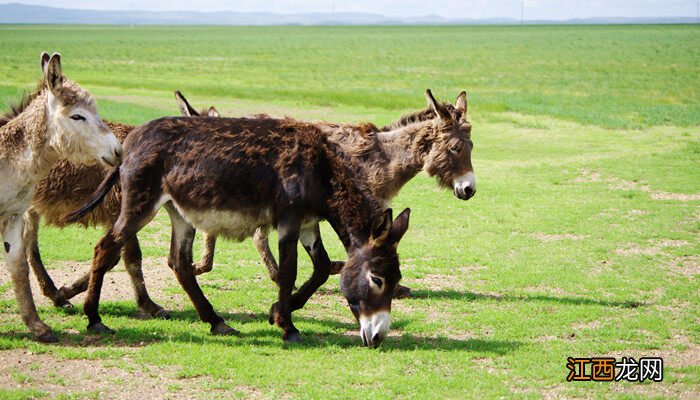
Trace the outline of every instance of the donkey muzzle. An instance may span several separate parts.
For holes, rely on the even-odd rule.
[[[360,336],[365,346],[373,348],[377,348],[385,338],[389,330],[390,324],[390,313],[387,311],[379,311],[369,315],[361,314],[359,318],[360,324]]]
[[[457,178],[453,182],[453,187],[455,196],[463,200],[467,200],[474,196],[476,192],[476,182],[474,173],[470,171],[463,175]]]

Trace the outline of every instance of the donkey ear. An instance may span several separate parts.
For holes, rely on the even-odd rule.
[[[212,106],[208,109],[207,114],[210,117],[222,117],[216,108]]]
[[[42,52],[42,54],[40,56],[40,63],[42,72],[45,76],[47,66],[50,59],[50,55],[46,52]]]
[[[467,93],[463,90],[458,96],[455,102],[455,109],[461,113],[462,117],[462,118],[466,118],[467,112]]]
[[[451,119],[451,115],[448,110],[445,109],[433,96],[430,89],[427,89],[425,93],[429,105],[441,119]]]
[[[372,225],[370,237],[370,243],[375,247],[380,247],[384,245],[391,232],[392,226],[392,209],[390,208],[386,210],[378,217],[372,222]]]
[[[185,116],[200,116],[199,112],[198,112],[193,108],[191,106],[185,98],[180,91],[175,91],[175,95],[178,106],[182,115]]]
[[[407,230],[409,226],[410,208],[406,208],[401,212],[393,222],[390,233],[389,238],[390,242],[397,246],[399,242]]]
[[[49,90],[53,93],[58,94],[62,88],[63,78],[61,65],[60,60],[60,53],[55,53],[49,58],[48,64],[46,68],[45,79],[48,85]]]

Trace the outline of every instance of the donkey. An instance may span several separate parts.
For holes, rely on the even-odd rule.
[[[88,92],[63,76],[59,54],[41,53],[41,66],[44,77],[34,92],[24,97],[19,105],[0,118],[0,183],[0,225],[4,242],[6,266],[10,272],[22,320],[39,342],[54,342],[58,340],[49,327],[39,317],[34,303],[29,280],[29,270],[25,254],[26,244],[23,237],[24,223],[23,216],[30,206],[35,187],[59,159],[65,158],[75,163],[91,165],[98,162],[114,168],[121,162],[122,148],[116,137],[98,116],[94,100]]]
[[[25,215],[25,226],[24,235],[28,260],[36,276],[43,294],[52,300],[56,307],[73,307],[68,299],[87,290],[89,279],[89,272],[70,285],[57,289],[42,261],[38,243],[38,232],[42,215],[46,224],[62,228],[67,226],[66,216],[83,205],[103,180],[108,171],[100,165],[87,166],[73,163],[67,160],[61,160],[55,164],[47,176],[37,184],[30,208]],[[142,255],[138,240],[135,235],[130,241],[126,242],[122,251],[122,257],[131,280],[139,307],[152,317],[169,318],[167,311],[153,301],[146,290],[142,270]],[[104,226],[108,228],[113,226],[119,214],[121,206],[121,193],[117,190],[112,190],[107,195],[104,201],[90,213],[76,222],[83,226]],[[135,126],[115,122],[105,121],[106,125],[113,131],[121,144]],[[213,116],[220,116],[214,106],[200,112],[193,109],[187,111],[194,116],[206,115]],[[179,106],[182,107],[182,95],[178,90],[175,94]]]
[[[352,179],[359,172],[346,153],[323,133],[325,124],[259,117],[254,119],[170,118],[156,120],[134,130],[125,143],[127,157],[121,167],[113,171],[87,205],[73,214],[73,220],[82,217],[100,202],[109,188],[121,180],[123,195],[122,209],[116,225],[96,244],[89,287],[84,308],[89,320],[88,329],[95,332],[113,332],[102,323],[98,310],[99,295],[104,275],[117,261],[120,246],[151,220],[161,205],[167,209],[173,225],[171,252],[175,274],[195,306],[201,319],[209,323],[213,334],[232,334],[237,333],[217,315],[197,284],[192,266],[191,248],[195,227],[210,234],[222,234],[235,240],[242,240],[260,226],[273,226],[278,230],[280,260],[278,302],[271,307],[269,321],[283,328],[283,340],[300,341],[301,337],[291,320],[291,313],[303,306],[311,295],[328,279],[331,261],[319,241],[309,243],[308,238],[300,235],[301,226],[311,220],[327,219],[346,247],[350,258],[341,272],[341,289],[354,315],[360,323],[360,336],[366,346],[377,347],[388,333],[392,295],[401,276],[395,248],[408,227],[409,209],[403,211],[392,224],[391,210],[381,213],[382,206],[361,181]],[[459,129],[449,112],[436,101],[428,90],[426,95],[439,118],[412,124],[386,133],[393,135],[424,136],[430,133],[446,135]],[[315,262],[313,276],[292,295],[296,275],[296,243],[299,239],[309,247]]]
[[[308,243],[318,261],[311,278],[292,296],[292,290],[296,277],[296,240],[306,244],[307,238],[300,238],[300,226],[307,220],[327,219],[338,233],[350,256],[341,276],[341,288],[354,314],[360,322],[363,344],[377,346],[388,332],[391,297],[400,277],[396,247],[408,226],[408,211],[403,211],[392,225],[390,215],[377,213],[383,207],[359,180],[351,179],[358,173],[348,155],[323,134],[324,124],[261,117],[253,119],[173,118],[156,120],[136,129],[125,142],[127,156],[123,165],[104,181],[91,202],[73,215],[78,219],[99,203],[106,192],[120,179],[123,192],[122,211],[115,225],[96,246],[89,288],[84,308],[89,320],[88,330],[110,333],[99,317],[98,304],[104,273],[116,263],[120,246],[146,224],[163,205],[170,215],[173,226],[171,253],[174,257],[173,269],[203,320],[210,323],[213,333],[230,334],[235,332],[215,312],[198,287],[191,265],[191,247],[195,227],[211,234],[223,234],[235,240],[242,240],[260,226],[274,226],[280,233],[279,301],[270,309],[270,321],[283,328],[285,340],[300,341],[300,334],[291,322],[291,312],[302,307],[319,286],[327,280],[331,262],[319,243]],[[394,135],[425,136],[431,132],[443,134],[459,130],[456,122],[445,108],[438,104],[428,90],[426,94],[439,118],[412,124],[387,133]]]
[[[414,136],[386,134],[393,130],[413,123],[437,118],[429,100],[428,108],[405,116],[393,123],[382,128],[378,128],[372,124],[356,125],[324,124],[321,130],[328,138],[350,156],[352,162],[358,165],[373,195],[383,204],[388,205],[406,183],[424,169],[430,176],[437,176],[442,186],[452,188],[455,196],[463,200],[469,200],[476,192],[476,183],[471,162],[471,153],[473,146],[471,139],[471,126],[467,118],[467,97],[464,91],[458,95],[454,106],[447,103],[441,104],[455,122],[458,129],[445,135],[432,135]],[[261,226],[255,232],[253,239],[256,247],[268,269],[271,279],[276,282],[279,269],[269,245],[267,230]],[[201,262],[194,266],[196,275],[212,270],[216,237],[205,235],[205,245]],[[311,243],[317,242],[322,246],[318,222],[302,226],[303,236]],[[411,297],[410,288],[397,284],[395,298]],[[344,262],[332,261],[331,274],[340,273]],[[192,107],[181,97],[181,109],[185,116]],[[304,247],[312,255],[308,242]]]

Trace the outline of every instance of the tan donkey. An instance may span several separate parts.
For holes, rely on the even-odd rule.
[[[42,322],[38,315],[33,299],[29,279],[29,268],[26,257],[26,245],[23,237],[24,221],[23,216],[30,206],[37,183],[48,174],[54,164],[62,157],[75,163],[91,165],[98,162],[110,166],[117,166],[121,163],[122,148],[118,140],[98,116],[94,99],[88,92],[62,75],[60,55],[43,53],[41,57],[41,66],[44,77],[34,92],[24,97],[19,106],[14,107],[9,113],[0,117],[0,227],[4,243],[6,266],[10,272],[17,301],[22,319],[38,341],[45,342],[58,341],[49,326]]]

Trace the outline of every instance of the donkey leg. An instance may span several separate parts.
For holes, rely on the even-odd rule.
[[[283,339],[288,342],[301,342],[302,338],[297,328],[293,325],[291,317],[292,309],[291,305],[292,293],[296,279],[297,271],[297,243],[299,239],[299,235],[300,225],[298,221],[291,219],[282,219],[277,226],[279,238],[280,269],[278,276],[279,291],[278,300],[271,308],[269,320],[270,324],[275,323],[283,329]]]
[[[238,334],[238,331],[227,325],[224,321],[214,310],[212,305],[205,296],[197,282],[192,266],[192,249],[195,233],[195,229],[182,217],[171,203],[166,203],[165,207],[169,214],[171,220],[172,226],[173,237],[171,241],[171,257],[173,261],[173,270],[180,284],[188,295],[198,313],[201,320],[211,325],[211,333],[217,335],[229,335]]]
[[[302,308],[317,289],[327,281],[330,270],[331,262],[321,240],[319,225],[316,223],[311,226],[303,227],[298,238],[309,255],[313,263],[313,271],[311,276],[291,298],[291,307],[293,311]]]
[[[57,307],[72,308],[73,306],[57,288],[46,270],[41,258],[38,242],[38,235],[40,216],[36,211],[29,209],[24,216],[24,223],[23,240],[26,247],[26,255],[30,265],[38,281],[41,290],[44,295],[53,301],[54,305]]]
[[[170,319],[168,312],[162,307],[155,303],[150,297],[146,288],[142,270],[142,255],[138,239],[135,234],[132,238],[126,241],[122,250],[122,257],[124,261],[126,270],[129,274],[139,308],[153,317]]]
[[[268,232],[267,228],[260,227],[256,229],[253,237],[253,241],[264,263],[268,270],[271,280],[276,283],[279,284],[278,278],[279,268],[269,245]]]
[[[17,215],[7,222],[3,230],[3,235],[5,254],[5,260],[6,266],[10,272],[16,299],[19,307],[21,317],[26,326],[30,329],[36,340],[42,342],[57,342],[58,340],[52,332],[50,327],[41,321],[37,312],[33,298],[29,278],[29,266],[27,262],[24,243],[23,242],[23,232],[24,222],[21,215]]]
[[[86,297],[84,303],[84,312],[88,318],[88,331],[96,333],[113,333],[115,332],[101,322],[101,318],[98,311],[100,294],[106,272],[110,270],[118,263],[120,250],[124,243],[124,234],[120,228],[123,224],[119,224],[119,219],[116,225],[110,229],[104,237],[99,241],[95,247],[88,287]]]
[[[202,258],[200,262],[194,265],[194,271],[195,275],[200,275],[204,273],[210,272],[213,268],[213,260],[217,236],[204,233],[204,248]]]

